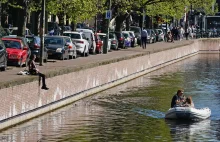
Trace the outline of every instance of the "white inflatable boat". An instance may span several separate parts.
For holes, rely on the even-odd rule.
[[[177,107],[173,108],[170,108],[166,114],[165,113],[165,118],[168,119],[205,119],[209,118],[211,114],[211,110],[209,108],[195,109],[197,108],[187,107]]]

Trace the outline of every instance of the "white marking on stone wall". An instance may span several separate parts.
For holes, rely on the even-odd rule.
[[[38,102],[38,107],[41,107],[42,105],[42,100],[40,96]]]
[[[54,93],[53,101],[57,101],[56,100],[58,96],[62,97],[62,91],[59,87],[58,85]]]
[[[123,78],[123,77],[128,75],[128,73],[127,68],[122,69],[122,71],[118,71],[116,67],[115,72],[115,74],[117,78],[115,79],[118,79]]]
[[[13,116],[16,115],[17,115],[16,106],[15,102],[13,105]]]
[[[22,113],[26,111],[26,107],[25,104],[26,106],[25,102],[22,102],[22,107],[21,105],[22,110],[21,111]]]

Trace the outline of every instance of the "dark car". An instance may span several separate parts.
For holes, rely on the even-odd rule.
[[[118,49],[118,41],[117,37],[115,33],[110,32],[109,35],[109,39],[111,42],[111,49],[119,50]]]
[[[121,48],[125,48],[125,39],[122,33],[123,32],[115,32],[115,33],[117,37],[118,43],[118,47]]]
[[[52,56],[59,59],[63,60],[64,59],[69,59],[69,46],[68,42],[66,42],[65,36],[45,36],[45,40],[44,42],[46,49],[47,47],[47,52],[49,57]]]
[[[156,41],[156,36],[155,32],[151,29],[147,29],[148,37],[147,38],[147,42],[150,43],[155,43]]]
[[[134,26],[130,26],[130,31],[134,31],[135,36],[137,39],[137,44],[140,45],[141,43],[141,28],[139,27]]]
[[[2,41],[1,39],[0,41],[0,69],[1,71],[5,71],[7,67],[7,55],[6,48],[3,42]]]
[[[40,37],[36,36],[26,36],[27,42],[31,51],[32,56],[33,54],[36,55],[38,61],[40,59],[40,55],[41,41]],[[43,58],[44,62],[47,62],[48,56],[47,52],[47,48],[45,47],[44,46],[44,51]]]
[[[61,30],[57,22],[48,22],[48,32],[49,34],[52,30],[53,32],[52,31],[53,35],[60,35],[61,31]]]

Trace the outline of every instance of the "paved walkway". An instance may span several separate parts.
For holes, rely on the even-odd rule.
[[[137,47],[133,48],[123,49],[116,51],[109,52],[108,54],[103,54],[91,55],[88,57],[79,57],[76,59],[60,61],[62,60],[49,60],[49,62],[43,66],[39,66],[40,71],[44,73],[47,72],[54,71],[62,69],[69,67],[73,67],[72,68],[81,66],[82,65],[94,63],[101,61],[109,60],[117,58],[121,58],[123,57],[137,55],[144,52],[155,52],[168,49],[169,48],[173,48],[179,46],[185,45],[190,43],[193,41],[187,40],[189,41],[184,40],[182,41],[176,41],[173,43],[160,42],[152,44],[149,44],[147,45],[147,49],[142,49],[141,47]],[[0,72],[0,85],[6,82],[18,81],[28,77],[30,76],[21,75],[17,75],[18,72],[24,70],[25,68],[12,67],[10,66],[7,71],[3,72]]]

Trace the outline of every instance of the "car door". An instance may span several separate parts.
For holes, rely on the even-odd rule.
[[[67,56],[68,55],[69,57],[69,42],[67,41],[69,41],[67,37],[65,38],[63,38],[64,47],[65,55]]]
[[[0,67],[2,64],[3,66],[6,60],[7,60],[7,56],[6,49],[2,41],[0,41]]]
[[[19,44],[21,44],[22,56],[22,60],[23,62],[26,61],[26,60],[28,56],[28,50],[26,49],[28,49],[26,45],[24,44],[22,40],[21,39],[21,43]]]

